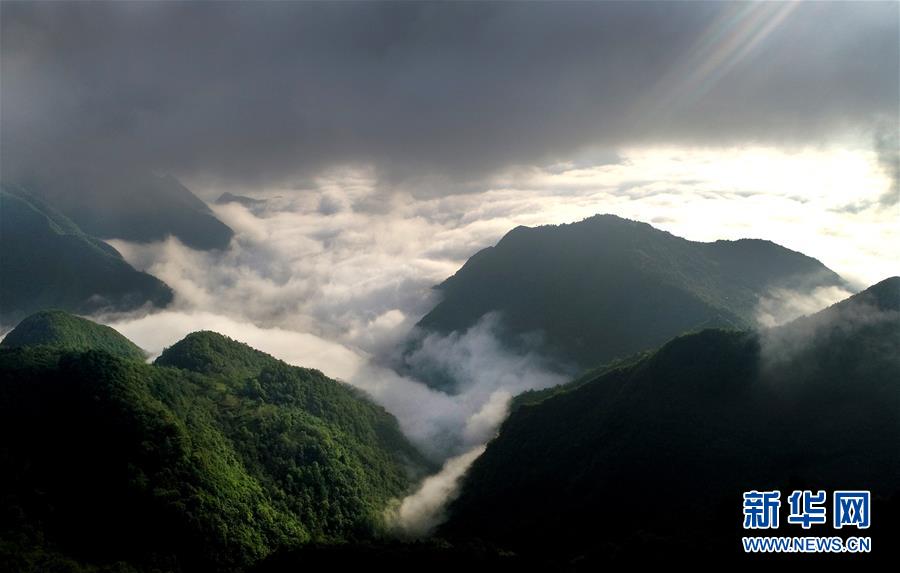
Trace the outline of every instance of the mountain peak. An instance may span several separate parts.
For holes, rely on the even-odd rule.
[[[606,213],[600,213],[585,218],[581,220],[568,223],[539,225],[535,227],[531,227],[524,225],[519,225],[515,227],[506,234],[503,238],[531,231],[560,231],[567,230],[607,228],[639,228],[647,230],[652,230],[660,233],[669,234],[666,232],[655,228],[647,223],[622,217],[614,214]]]
[[[274,357],[224,335],[211,331],[199,331],[188,334],[181,340],[163,351],[161,355],[156,359],[155,364],[163,366],[169,366],[205,374],[244,372],[258,372],[267,365],[278,361]]]
[[[499,315],[497,331],[500,342],[514,351],[536,351],[564,369],[583,370],[656,347],[679,334],[707,327],[746,328],[754,327],[759,298],[775,287],[805,292],[821,286],[844,286],[844,281],[821,262],[768,241],[753,239],[710,243],[687,240],[644,223],[602,213],[572,224],[514,228],[496,245],[474,254],[458,272],[441,284],[442,300],[418,322],[419,333],[464,333],[490,312]]]
[[[7,348],[46,346],[72,351],[102,350],[117,356],[143,360],[147,354],[124,336],[110,327],[73,315],[61,310],[46,310],[32,314],[20,322],[0,343],[0,347]]]
[[[651,227],[650,225],[644,222],[631,219],[610,213],[599,213],[586,218],[579,222],[580,223],[603,224],[626,224],[644,227]],[[572,223],[573,225],[578,223]]]

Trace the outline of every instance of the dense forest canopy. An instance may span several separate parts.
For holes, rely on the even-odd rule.
[[[112,352],[102,340],[96,349],[72,348],[68,340],[88,340],[99,325],[53,313],[71,332],[59,345],[42,344],[0,348],[0,436],[0,473],[3,477],[2,563],[11,570],[124,562],[138,569],[207,570],[243,568],[275,551],[310,542],[330,543],[377,538],[384,530],[384,511],[391,501],[404,496],[419,477],[432,468],[401,433],[395,419],[356,390],[312,370],[294,367],[213,332],[194,333],[169,349],[152,365]],[[13,331],[14,340],[25,336]]]
[[[859,487],[873,492],[880,527],[871,534],[883,540],[876,559],[896,555],[888,540],[900,514],[900,459],[897,454],[900,410],[900,277],[891,278],[819,313],[774,329],[757,332],[712,329],[678,337],[655,351],[561,388],[524,397],[480,459],[476,460],[442,530],[449,537],[487,539],[525,555],[557,554],[591,563],[632,554],[674,558],[702,554],[709,558],[734,558],[739,550],[741,493],[755,488],[832,490]],[[821,535],[836,534],[826,528]]]

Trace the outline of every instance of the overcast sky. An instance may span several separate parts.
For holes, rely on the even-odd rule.
[[[595,164],[614,159],[618,148],[643,145],[822,145],[835,142],[872,147],[876,141],[895,150],[898,108],[898,28],[900,3],[816,2],[801,4],[710,2],[452,3],[154,2],[2,2],[2,160],[6,174],[63,160],[115,165],[131,164],[223,184],[299,185],[332,166],[351,163],[376,168],[380,183],[405,184],[421,195],[476,189],[484,176],[512,165],[543,165],[574,160]]]

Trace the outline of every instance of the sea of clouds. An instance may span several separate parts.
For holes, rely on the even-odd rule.
[[[207,329],[223,333],[293,364],[315,368],[364,390],[396,416],[405,432],[429,457],[445,465],[390,514],[400,530],[414,535],[434,527],[463,474],[504,420],[510,399],[519,392],[564,383],[567,378],[546,368],[539,353],[516,354],[503,347],[494,335],[498,317],[488,315],[466,332],[432,336],[420,347],[421,359],[447,365],[460,385],[458,394],[448,395],[384,366],[418,321],[436,303],[434,286],[454,273],[475,251],[493,244],[514,226],[567,223],[604,212],[644,221],[691,240],[765,238],[818,258],[860,288],[892,274],[891,263],[900,259],[896,211],[876,201],[891,184],[873,152],[810,150],[787,153],[770,149],[700,150],[657,149],[622,152],[612,161],[514,169],[483,182],[480,192],[419,195],[403,191],[386,192],[373,170],[362,167],[335,169],[294,189],[228,189],[266,202],[248,207],[235,203],[212,206],[217,216],[234,229],[235,237],[227,250],[202,252],[189,249],[173,238],[152,245],[110,241],[135,266],[162,279],[176,291],[175,303],[163,312],[101,318],[154,355],[192,331]],[[846,296],[847,292],[836,289],[800,296],[796,293],[774,292],[760,301],[760,325],[771,326],[819,309]],[[210,201],[223,189],[206,189],[199,191]]]

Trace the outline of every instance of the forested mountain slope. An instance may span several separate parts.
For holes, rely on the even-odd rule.
[[[103,310],[114,311],[132,310],[143,306],[164,307],[172,301],[173,293],[169,287],[151,275],[134,270],[113,247],[85,233],[69,219],[27,190],[17,185],[3,184],[0,188],[0,311],[0,324],[9,325],[38,310],[53,308],[84,314]]]
[[[73,352],[46,346],[0,349],[0,474],[3,496],[0,500],[0,570],[42,570],[70,564],[74,569],[123,563],[122,569],[175,571],[240,570],[273,552],[311,542],[330,543],[378,538],[383,528],[383,511],[392,499],[402,497],[423,473],[432,468],[400,432],[396,419],[355,390],[315,371],[291,366],[213,332],[194,333],[164,352],[154,365],[96,350]]]
[[[437,287],[443,299],[419,322],[418,340],[430,333],[464,332],[487,313],[498,312],[501,326],[499,335],[510,348],[536,350],[577,372],[657,346],[682,333],[708,327],[745,328],[754,326],[759,299],[776,287],[808,292],[817,287],[845,285],[843,280],[819,261],[768,241],[746,239],[708,243],[688,241],[642,223],[601,214],[574,224],[513,229],[495,246],[479,251],[453,276]],[[453,391],[453,384],[435,375],[433,385]],[[410,370],[423,369],[412,358],[405,363]],[[410,345],[407,358],[418,348],[415,339]]]
[[[733,557],[740,549],[742,492],[756,489],[873,490],[873,537],[882,558],[892,550],[891,536],[896,534],[900,469],[900,278],[893,277],[819,313],[778,328],[756,332],[712,329],[676,338],[648,356],[601,374],[598,378],[550,392],[519,405],[471,469],[442,533],[451,537],[476,538],[528,554],[551,554],[581,561],[682,556]],[[825,525],[817,534],[790,526],[781,535],[834,535]]]

